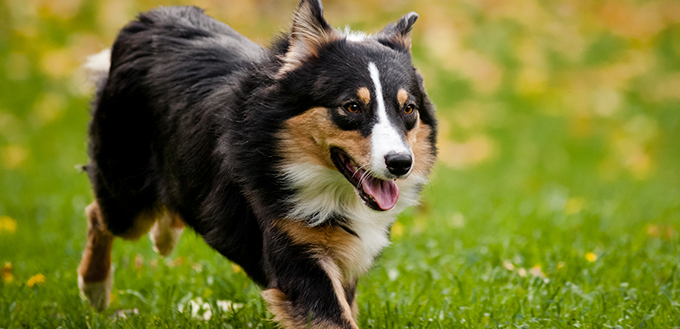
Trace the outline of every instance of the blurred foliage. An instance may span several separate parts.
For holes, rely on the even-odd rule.
[[[414,30],[414,56],[438,107],[441,124],[441,164],[461,170],[486,164],[509,168],[518,181],[537,186],[573,172],[575,166],[591,181],[604,182],[630,178],[643,181],[657,175],[677,182],[680,132],[680,3],[676,1],[417,1],[328,1],[324,1],[326,15],[332,24],[374,31],[408,11],[418,11],[421,17]],[[0,3],[0,148],[4,177],[3,190],[17,198],[27,187],[18,176],[36,166],[56,173],[86,160],[83,145],[87,103],[92,91],[79,68],[87,56],[111,45],[117,31],[138,12],[164,5],[191,4],[206,8],[207,12],[265,46],[271,35],[286,28],[297,0],[223,1],[157,1],[5,0]]]

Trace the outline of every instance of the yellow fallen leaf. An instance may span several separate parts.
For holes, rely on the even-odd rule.
[[[589,262],[595,262],[598,258],[596,254],[592,252],[589,252],[585,254],[585,259]]]
[[[518,273],[521,277],[525,277],[527,276],[527,272],[524,268],[520,268],[518,271]]]
[[[2,270],[2,276],[4,281],[8,282],[12,282],[13,280],[12,266],[11,262],[6,262]]]
[[[581,197],[576,197],[572,198],[569,198],[565,204],[564,209],[565,214],[569,215],[573,215],[579,213],[584,208],[585,204],[585,199]]]
[[[659,236],[659,232],[660,230],[658,225],[652,224],[653,225],[648,225],[647,230],[647,235],[651,237],[657,237]]]
[[[391,231],[391,237],[394,238],[398,238],[402,236],[403,234],[403,228],[404,230],[403,224],[397,222],[392,226]]]
[[[541,267],[541,265],[536,265],[530,269],[530,274],[532,274],[534,276],[542,278],[546,278],[545,272],[544,274]]]
[[[172,268],[173,267],[181,266],[183,263],[184,262],[183,257],[179,257],[175,259],[168,262],[167,265]]]
[[[144,259],[142,255],[138,254],[135,257],[135,268],[140,269],[142,268],[144,261]]]
[[[29,153],[27,149],[21,146],[17,145],[8,145],[3,148],[1,154],[2,154],[1,158],[4,159],[4,166],[9,169],[14,169],[20,167],[25,161],[28,157]]]
[[[16,220],[8,216],[0,216],[0,234],[4,232],[7,232],[11,234],[15,232],[17,227],[17,225]]]
[[[45,282],[45,278],[43,274],[37,274],[33,276],[27,281],[27,285],[30,287],[33,287],[34,285],[43,283]]]

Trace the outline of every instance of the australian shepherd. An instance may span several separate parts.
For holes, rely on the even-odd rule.
[[[358,278],[367,271],[389,241],[389,230],[398,212],[415,204],[435,161],[436,122],[434,109],[425,92],[422,78],[412,64],[410,33],[418,15],[411,12],[373,35],[332,28],[323,17],[320,0],[302,0],[294,14],[291,29],[265,49],[194,7],[169,7],[145,12],[122,29],[110,50],[94,57],[89,65],[100,76],[89,129],[89,163],[86,167],[96,200],[86,208],[89,225],[87,245],[78,271],[81,292],[96,310],[108,308],[113,279],[110,255],[114,238],[136,239],[149,231],[158,254],[169,254],[186,225],[202,236],[209,246],[243,268],[250,278],[263,287],[262,295],[274,317],[284,328],[357,328],[356,286]]]

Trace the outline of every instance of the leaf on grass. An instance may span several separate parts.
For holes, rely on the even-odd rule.
[[[12,266],[11,262],[6,262],[3,267],[2,272],[2,277],[5,282],[12,282],[13,280]]]
[[[589,262],[595,262],[598,258],[598,256],[593,252],[589,252],[585,254],[585,259]]]
[[[8,234],[12,234],[16,231],[17,225],[17,224],[16,220],[8,216],[0,216],[0,234],[4,233],[2,232],[7,232]]]
[[[41,284],[45,282],[45,278],[44,275],[39,273],[31,277],[27,282],[28,287],[32,287],[36,285]]]
[[[529,272],[533,275],[533,276],[545,279],[546,277],[545,273],[543,273],[541,265],[535,265],[535,266],[531,268]]]

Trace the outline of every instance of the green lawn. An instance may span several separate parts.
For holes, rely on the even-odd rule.
[[[584,2],[560,1],[507,9],[460,1],[407,3],[382,8],[377,1],[367,1],[364,13],[349,10],[338,1],[328,1],[325,10],[332,24],[349,24],[371,31],[404,12],[415,10],[422,14],[414,30],[414,55],[441,118],[440,160],[423,195],[422,206],[405,211],[392,229],[392,242],[371,271],[360,280],[358,294],[361,328],[680,328],[680,9],[670,1],[651,1],[645,4]],[[96,314],[79,296],[76,270],[86,238],[85,206],[92,200],[88,179],[74,167],[87,161],[85,149],[90,91],[76,69],[86,56],[109,46],[115,32],[135,11],[154,7],[161,2],[145,1],[121,9],[109,1],[40,3],[0,0],[0,267],[0,328],[163,328],[167,327],[276,328],[255,286],[239,269],[213,251],[189,230],[168,259],[157,257],[146,237],[135,243],[117,241],[114,246],[115,281],[111,308]],[[240,31],[261,42],[286,23],[296,1],[281,2],[281,11],[260,10],[250,1],[242,1],[245,13],[235,11],[231,1],[202,1],[215,7],[210,13],[234,24]],[[207,306],[193,314],[191,304]]]

